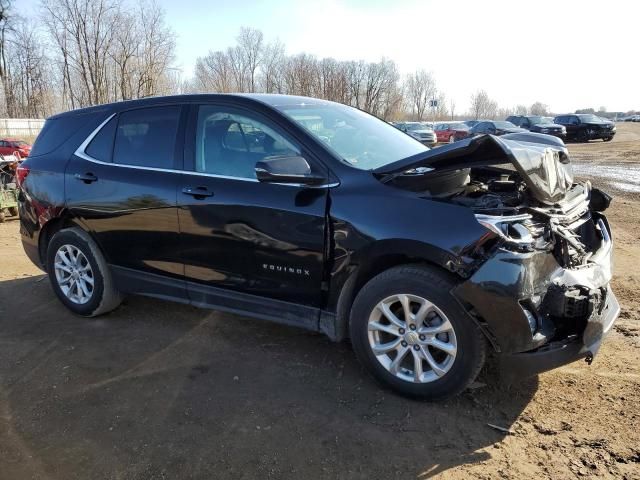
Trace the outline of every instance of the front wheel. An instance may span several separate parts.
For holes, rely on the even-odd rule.
[[[614,137],[607,137],[602,139],[604,140],[602,141],[606,142],[610,142],[613,138]]]
[[[455,141],[455,137],[454,135],[450,135],[449,138],[449,143],[454,143]]]
[[[480,329],[449,293],[454,284],[445,273],[431,267],[406,265],[389,269],[370,280],[357,295],[352,308],[350,322],[350,334],[355,353],[362,364],[379,382],[404,395],[434,400],[450,397],[463,391],[475,378],[484,364],[486,353],[486,341]]]
[[[581,143],[585,143],[589,142],[589,136],[586,130],[582,130],[580,131],[579,131],[576,137],[576,140]]]
[[[71,311],[82,316],[91,317],[106,313],[116,308],[121,302],[121,295],[114,286],[110,271],[104,258],[96,244],[88,234],[79,228],[69,228],[61,230],[54,235],[47,248],[47,272],[54,291],[63,304]]]
[[[10,215],[14,216],[18,216],[19,212],[17,207],[9,207],[9,211]]]

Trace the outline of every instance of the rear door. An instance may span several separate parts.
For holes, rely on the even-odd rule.
[[[565,124],[564,124],[566,128],[568,137],[575,138],[577,135],[580,128],[580,122],[579,117],[574,115],[570,115],[565,117]]]
[[[226,105],[193,105],[185,145],[185,173],[179,186],[178,198],[182,248],[190,297],[196,303],[220,303],[221,299],[233,302],[233,295],[221,295],[221,289],[264,298],[266,303],[272,300],[280,300],[316,308],[320,306],[325,254],[327,187],[311,188],[300,185],[265,183],[258,182],[254,170],[256,162],[270,155],[303,155],[314,169],[326,172],[326,168],[316,161],[276,121],[249,110]],[[235,298],[243,310],[255,310],[257,303],[241,296]]]
[[[66,175],[67,206],[70,211],[96,239],[116,273],[126,277],[163,283],[156,275],[172,277],[178,284],[169,282],[166,286],[168,295],[185,296],[182,261],[179,250],[179,235],[176,190],[180,174],[175,166],[182,163],[183,134],[187,108],[176,104],[133,109],[113,115],[106,120],[93,137],[89,137],[76,152],[67,166]]]

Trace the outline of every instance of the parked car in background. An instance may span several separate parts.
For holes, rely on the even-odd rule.
[[[564,139],[566,136],[566,129],[564,126],[554,123],[550,117],[538,116],[531,116],[514,115],[507,117],[506,121],[510,122],[519,127],[528,130],[532,132],[548,134]]]
[[[481,120],[467,120],[462,122],[470,128],[471,128],[477,124],[480,123]]]
[[[622,120],[626,122],[640,122],[640,115],[632,115],[627,117],[626,117],[623,119]]]
[[[217,95],[155,97],[75,110],[48,119],[28,159],[17,169],[22,244],[28,257],[47,273],[54,293],[69,310],[80,316],[93,317],[116,309],[126,294],[139,294],[250,316],[327,334],[334,341],[349,339],[360,362],[380,383],[406,395],[437,399],[460,393],[475,380],[490,350],[519,378],[584,358],[592,360],[619,313],[619,305],[611,288],[612,232],[603,213],[611,197],[573,177],[565,144],[555,137],[530,133],[500,137],[485,135],[431,150],[378,118],[348,106],[312,98],[277,95]]]
[[[554,117],[554,123],[565,126],[567,132],[566,135],[567,140],[574,140],[580,142],[587,142],[594,139],[601,139],[604,141],[611,141],[616,133],[616,128],[615,123],[592,114],[567,114]]]
[[[507,121],[495,121],[487,120],[480,122],[470,129],[469,134],[473,136],[484,134],[489,134],[498,136],[510,133],[518,133],[527,132],[526,129],[518,127],[512,123]]]
[[[28,157],[31,151],[31,145],[21,140],[13,138],[2,138],[0,141],[0,155],[12,155],[16,153],[22,158]]]
[[[425,122],[399,122],[393,126],[406,133],[427,146],[434,146],[437,142],[436,136],[431,125]]]
[[[438,143],[451,143],[468,137],[469,133],[469,128],[464,122],[441,122],[434,125],[434,129]]]

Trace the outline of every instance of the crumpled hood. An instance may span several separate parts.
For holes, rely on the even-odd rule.
[[[424,152],[373,170],[376,175],[395,176],[420,167],[428,167],[436,171],[495,165],[512,163],[528,186],[533,197],[548,205],[562,200],[573,183],[573,173],[566,146],[560,139],[547,135],[529,132],[506,134],[502,136],[484,135],[467,139]]]

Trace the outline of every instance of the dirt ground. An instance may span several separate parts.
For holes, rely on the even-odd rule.
[[[614,288],[622,305],[622,315],[591,367],[580,361],[513,386],[496,385],[495,371],[488,367],[471,390],[451,401],[433,404],[407,400],[379,388],[358,365],[348,344],[333,344],[321,336],[291,328],[144,298],[129,298],[121,308],[106,317],[89,320],[73,317],[55,298],[45,277],[23,256],[16,220],[0,225],[0,479],[82,479],[237,478],[241,479],[390,478],[615,478],[640,479],[640,194],[632,187],[598,177],[602,166],[617,165],[631,172],[640,168],[640,124],[620,124],[614,142],[569,146],[577,165],[586,165],[593,182],[616,193],[609,215],[616,239]],[[489,423],[509,431],[495,430]]]

